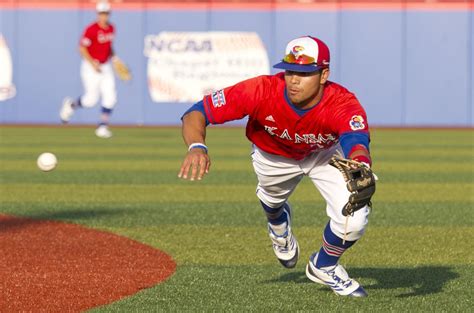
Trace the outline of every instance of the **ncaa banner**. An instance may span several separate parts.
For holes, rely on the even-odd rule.
[[[15,87],[12,82],[13,74],[13,69],[11,55],[8,47],[6,41],[0,32],[0,101],[4,101],[9,99],[15,96],[16,92]]]
[[[263,43],[257,33],[253,32],[161,32],[157,35],[149,35],[145,36],[144,54],[148,58],[147,75],[149,91],[151,98],[154,102],[194,102],[200,100],[204,95],[254,76],[270,74],[268,55]]]

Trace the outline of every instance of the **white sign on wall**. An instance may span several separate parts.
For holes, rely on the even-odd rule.
[[[11,55],[6,41],[1,33],[0,34],[0,94],[0,101],[4,101],[11,98],[15,96],[16,92],[15,87],[12,82],[13,78],[13,69]]]
[[[144,53],[148,57],[147,74],[150,96],[154,102],[194,102],[200,100],[204,95],[216,90],[232,85],[242,80],[256,76],[270,73],[268,56],[264,45],[257,33],[253,32],[161,32],[157,35],[146,35]]]

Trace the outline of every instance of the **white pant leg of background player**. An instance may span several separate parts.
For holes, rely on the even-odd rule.
[[[115,79],[113,69],[111,63],[107,62],[101,66],[102,74],[102,78],[100,82],[100,89],[102,100],[102,107],[109,109],[113,109],[117,101],[117,94],[115,84]]]
[[[81,97],[81,103],[82,107],[87,108],[92,107],[96,105],[99,99],[100,95],[100,86],[102,78],[102,73],[95,70],[91,64],[87,61],[83,60],[81,64],[81,68],[80,72],[83,85],[84,89],[84,93]]]
[[[297,185],[301,180],[304,174],[297,161],[290,159],[266,153],[255,146],[252,155],[253,166],[258,179],[258,183],[256,193],[258,198],[269,207],[273,208],[277,208],[283,205],[292,193]]]
[[[344,235],[346,218],[342,214],[342,209],[348,200],[350,193],[347,189],[345,180],[339,170],[328,164],[331,157],[336,153],[342,155],[341,147],[337,146],[332,149],[317,154],[314,164],[307,164],[311,167],[308,173],[308,175],[327,203],[326,210],[327,214],[330,219],[330,227],[333,233],[342,239]],[[363,234],[368,221],[368,216],[370,212],[370,208],[366,206],[354,213],[354,215],[349,217],[347,229],[347,240],[352,241],[358,240]],[[306,165],[302,168],[307,168]]]

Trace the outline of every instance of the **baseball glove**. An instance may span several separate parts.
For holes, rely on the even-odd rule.
[[[328,163],[338,169],[342,174],[347,184],[347,188],[351,193],[351,194],[347,203],[342,210],[342,214],[345,216],[352,215],[353,213],[367,205],[371,206],[371,198],[375,192],[375,186],[376,178],[371,169],[364,164],[353,160],[345,159],[334,156]]]
[[[120,80],[127,81],[131,80],[132,76],[130,71],[126,64],[119,58],[118,57],[114,57],[112,61],[113,67],[115,72],[117,76]]]

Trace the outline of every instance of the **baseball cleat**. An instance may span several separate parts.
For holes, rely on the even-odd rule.
[[[268,226],[268,231],[270,239],[271,237],[273,250],[279,261],[284,267],[289,268],[294,268],[297,263],[299,255],[299,246],[297,241],[291,230],[291,209],[289,205],[285,204],[286,207],[283,214],[287,214],[287,228],[283,235],[277,235],[273,230],[270,223]]]
[[[100,125],[95,131],[95,133],[97,137],[106,139],[112,137],[112,133],[106,125]]]
[[[73,104],[73,100],[70,98],[68,97],[63,100],[62,107],[60,113],[60,117],[62,122],[64,123],[68,123],[72,116],[74,112]]]
[[[337,264],[334,266],[320,268],[316,268],[315,264],[317,259],[318,253],[314,253],[310,258],[309,262],[306,267],[306,275],[311,281],[328,286],[338,295],[354,297],[366,297],[369,295],[358,282],[350,278],[348,274],[342,265]]]

